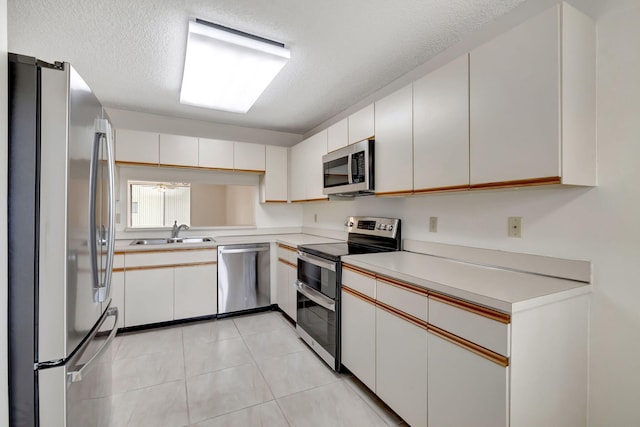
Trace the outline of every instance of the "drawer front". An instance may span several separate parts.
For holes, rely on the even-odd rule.
[[[125,255],[123,254],[119,254],[114,256],[113,267],[114,271],[116,269],[123,269],[125,266]]]
[[[411,286],[401,282],[389,281],[379,278],[377,281],[376,299],[381,302],[426,322],[428,321],[428,299],[425,291],[418,290],[414,291],[403,288]]]
[[[217,254],[216,250],[210,249],[205,250],[188,250],[166,251],[156,251],[127,253],[125,261],[127,269],[138,267],[165,265],[169,266],[173,265],[194,263],[213,262],[217,261]]]
[[[493,319],[453,305],[445,300],[442,300],[438,297],[430,297],[428,305],[429,314],[428,321],[430,324],[495,352],[504,356],[509,357],[509,323],[505,323],[508,316],[504,315],[506,320],[501,321]],[[477,307],[481,310],[487,310],[481,307]]]
[[[342,272],[342,284],[364,295],[374,299],[376,298],[376,280],[374,275],[363,271],[360,272],[349,265],[343,265]]]
[[[278,244],[277,250],[277,254],[278,258],[282,259],[292,264],[297,264],[297,249],[283,244]]]

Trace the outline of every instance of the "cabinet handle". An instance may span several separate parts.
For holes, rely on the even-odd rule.
[[[442,339],[458,346],[482,357],[492,362],[504,367],[509,367],[509,360],[507,357],[503,356],[467,340],[462,338],[429,324],[428,327],[428,332]]]
[[[471,303],[446,296],[438,294],[430,293],[428,298],[469,312],[501,323],[506,324],[510,324],[510,315],[505,313],[500,312],[484,307],[479,306]]]

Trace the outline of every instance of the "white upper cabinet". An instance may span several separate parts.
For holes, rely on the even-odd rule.
[[[309,144],[308,152],[308,158],[305,164],[306,176],[306,200],[321,200],[328,199],[328,196],[323,194],[323,189],[324,173],[323,169],[322,156],[327,154],[327,131],[326,129],[309,138],[307,144]]]
[[[290,196],[292,201],[316,201],[329,199],[327,195],[323,195],[323,173],[322,156],[327,153],[327,130],[325,129],[292,147],[290,153],[291,157]]]
[[[412,84],[405,87],[382,99],[375,104],[375,193],[382,195],[396,195],[412,193],[413,189],[413,175],[412,166],[413,162],[412,143]]]
[[[328,152],[330,152],[346,146],[348,145],[349,141],[348,135],[349,131],[348,124],[348,119],[346,118],[334,124],[327,129],[328,134],[327,139]]]
[[[284,147],[267,145],[265,148],[265,173],[260,180],[260,199],[261,203],[270,202],[287,202],[288,196],[288,148]]]
[[[185,136],[164,134],[160,134],[160,164],[165,165],[188,166],[198,166],[198,138]]]
[[[261,144],[257,144],[240,142],[234,142],[234,169],[246,171],[265,171],[265,145]]]
[[[234,169],[234,142],[232,141],[213,139],[199,138],[199,153],[198,166],[202,167],[220,169]]]
[[[116,147],[115,154],[116,161],[124,162],[153,164],[157,165],[159,162],[159,133],[146,132],[122,129],[115,129],[115,136]]]
[[[464,189],[469,187],[469,113],[468,54],[461,57],[436,70],[413,83],[413,160],[414,192],[422,192]]]
[[[375,133],[375,123],[374,104],[371,104],[348,117],[348,140],[349,144],[355,143],[367,139],[374,137]]]
[[[559,4],[549,9],[476,49],[470,53],[470,179],[472,187],[503,186],[550,183],[585,185],[596,185],[595,153],[595,24],[588,18],[567,4]]]

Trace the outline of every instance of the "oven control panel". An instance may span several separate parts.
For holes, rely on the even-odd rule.
[[[355,216],[347,218],[345,225],[346,230],[350,233],[368,234],[383,237],[395,238],[397,232],[399,228],[399,219],[375,217],[362,217]]]

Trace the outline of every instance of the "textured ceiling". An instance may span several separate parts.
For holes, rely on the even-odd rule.
[[[124,109],[302,134],[371,94],[457,42],[465,35],[509,11],[525,0],[271,0],[181,0],[8,0],[8,24],[9,50],[51,61],[60,60],[72,63],[106,106]],[[292,58],[247,114],[228,113],[179,104],[179,96],[188,20],[196,17],[282,42],[291,49]]]

